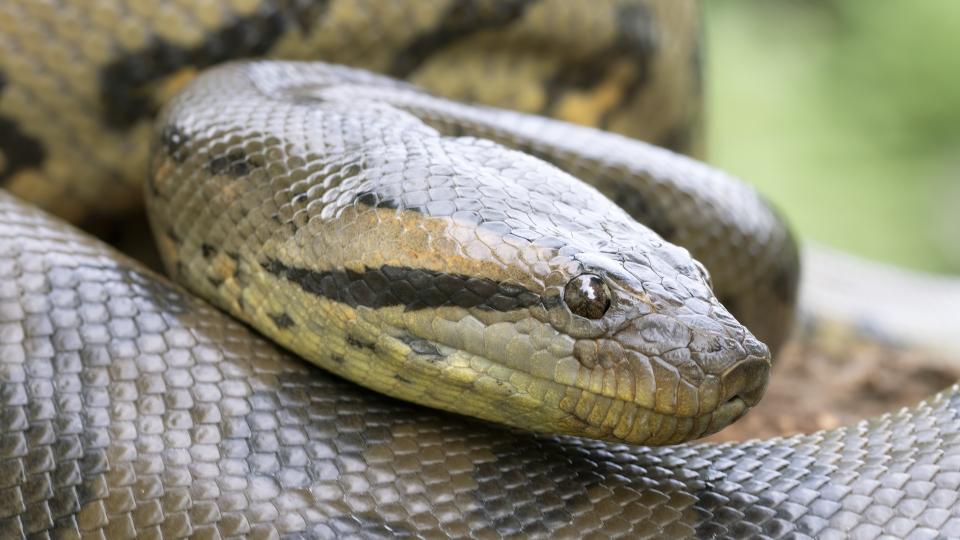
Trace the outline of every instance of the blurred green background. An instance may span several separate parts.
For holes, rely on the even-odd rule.
[[[707,13],[708,103],[708,156],[710,161],[756,185],[782,209],[803,238],[905,266],[939,272],[960,273],[960,0],[728,0],[704,3]]]

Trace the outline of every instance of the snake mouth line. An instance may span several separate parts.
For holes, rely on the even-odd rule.
[[[717,432],[741,418],[760,401],[766,387],[770,363],[767,358],[751,355],[739,361],[720,375],[722,396],[715,406],[706,411],[699,410],[693,414],[685,414],[681,411],[666,411],[642,405],[633,400],[626,400],[578,388],[582,392],[596,399],[613,400],[612,410],[619,401],[625,410],[632,409],[631,414],[636,415],[635,424],[646,422],[649,426],[644,444],[671,444],[693,440]],[[636,435],[644,432],[642,427],[634,425],[626,442],[637,442]],[[576,414],[583,411],[574,410],[574,415],[590,424],[593,414]]]
[[[569,435],[594,438],[630,444],[661,445],[686,442],[717,432],[743,416],[758,400],[759,396],[736,394],[707,412],[690,415],[659,411],[631,400],[599,393],[573,385],[568,385],[509,366],[501,362],[459,349],[445,356],[444,361],[454,367],[462,360],[481,369],[472,368],[471,390],[483,394],[480,398],[493,405],[480,406],[474,410],[488,413],[471,415],[540,432],[555,432]],[[465,400],[461,394],[451,395],[445,398],[451,402],[462,406]],[[430,362],[436,366],[434,357]],[[436,390],[438,395],[445,392]]]
[[[400,371],[385,373],[382,382],[372,387],[401,399],[408,399],[422,404],[535,431],[550,431],[637,444],[667,444],[683,442],[718,431],[741,416],[762,394],[768,362],[763,358],[752,355],[738,361],[723,373],[714,376],[712,394],[699,383],[691,385],[697,390],[688,398],[678,397],[679,387],[675,381],[652,384],[638,380],[639,373],[613,373],[615,380],[627,374],[630,391],[625,394],[614,386],[595,386],[597,372],[582,371],[567,380],[533,369],[525,369],[522,360],[509,361],[496,353],[492,358],[461,339],[445,339],[442,334],[418,331],[406,318],[420,320],[426,311],[438,308],[425,301],[412,311],[405,303],[389,302],[353,302],[325,293],[319,273],[286,266],[276,261],[258,266],[265,271],[257,274],[310,294],[309,298],[353,311],[374,310],[392,322],[393,331],[387,332],[402,349],[384,353],[416,358],[422,369],[418,374]],[[366,340],[348,337],[346,345],[363,350]],[[341,365],[327,365],[328,369],[346,376]],[[749,383],[750,375],[763,374],[760,384]],[[556,359],[558,363],[567,360],[581,364],[574,355]],[[371,351],[361,351],[365,363]],[[373,340],[365,348],[377,350]],[[730,395],[740,398],[727,403]],[[397,370],[402,364],[389,363]]]

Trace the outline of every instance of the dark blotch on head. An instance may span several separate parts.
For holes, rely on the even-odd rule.
[[[285,313],[273,314],[268,314],[276,326],[281,329],[287,329],[292,327],[295,325],[294,321],[290,318],[288,314],[284,312]]]
[[[611,301],[609,289],[599,276],[592,274],[582,274],[569,281],[564,289],[564,301],[574,314],[590,319],[600,319],[610,307]]]

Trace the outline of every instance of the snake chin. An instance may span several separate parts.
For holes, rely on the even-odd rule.
[[[729,425],[743,417],[751,407],[739,396],[735,396],[720,406],[714,413],[714,421],[717,426],[721,426],[717,430]]]

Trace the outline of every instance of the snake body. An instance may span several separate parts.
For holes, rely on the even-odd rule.
[[[152,129],[137,118],[191,74],[180,69],[224,60],[229,55],[211,45],[170,60],[168,45],[148,45],[138,60],[162,58],[160,79],[147,69],[132,88],[100,86],[126,104],[88,126],[80,113],[62,120],[114,133],[77,176],[105,173],[121,187],[144,156],[148,131],[156,136],[146,189],[161,252],[172,275],[284,345],[337,373],[397,396],[521,427],[632,442],[667,443],[696,437],[731,422],[762,393],[770,353],[747,329],[776,348],[789,325],[797,273],[795,247],[781,221],[750,188],[691,160],[621,136],[513,112],[453,103],[384,77],[326,64],[250,63],[225,65],[196,78],[168,104]],[[355,387],[280,351],[201,301],[85,235],[6,194],[0,196],[0,336],[3,389],[0,518],[3,536],[128,537],[424,536],[825,537],[934,537],[960,535],[960,390],[956,387],[908,410],[850,427],[806,436],[733,444],[651,448],[508,429],[391,400]],[[403,54],[378,59],[417,82],[430,81],[430,59],[457,64],[457,36],[463,34],[488,75],[506,44],[551,42],[540,29],[577,28],[610,14],[640,13],[632,30],[648,37],[691,20],[675,2],[630,2],[579,12],[566,2],[469,2],[448,6],[441,18],[399,16],[440,30],[411,39]],[[91,146],[75,137],[57,150],[58,126],[35,126],[12,113],[6,120],[4,172],[13,190],[75,219],[96,202],[97,189],[62,183],[70,150]],[[197,19],[215,27],[221,15],[239,9],[256,22],[244,35],[216,35],[250,45],[235,54],[279,53],[302,38],[348,40],[310,26],[329,20],[348,34],[355,3],[238,2],[205,12]],[[42,7],[23,2],[0,10],[4,49],[50,52],[28,29],[40,28],[87,43]],[[4,114],[28,95],[45,107],[70,106],[5,60]],[[562,117],[578,86],[558,76],[552,98],[529,109]],[[642,85],[616,69],[596,78],[601,98],[607,79]],[[636,53],[635,41],[613,40],[605,54]],[[107,2],[80,20],[100,24],[115,5]],[[543,65],[528,58],[516,72],[543,75]],[[654,230],[643,227],[600,195],[602,191]],[[42,68],[58,56],[20,54]],[[108,31],[121,43],[141,43],[120,28]],[[54,158],[8,152],[34,145]],[[158,18],[193,9],[166,3]],[[103,208],[129,206],[104,196]],[[76,54],[104,52],[91,44]],[[58,204],[64,193],[86,194]],[[465,19],[483,23],[467,32]],[[745,328],[714,297],[721,297]]]

